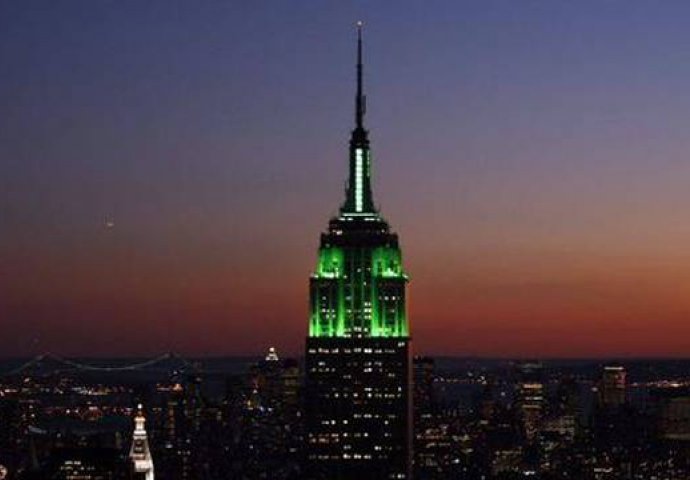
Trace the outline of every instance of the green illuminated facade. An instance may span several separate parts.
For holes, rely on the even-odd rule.
[[[379,214],[374,205],[371,184],[371,155],[367,131],[363,125],[365,108],[361,77],[361,43],[358,43],[358,73],[356,111],[356,125],[350,141],[349,156],[349,179],[345,200],[338,217],[331,219],[327,233],[322,234],[317,269],[311,278],[310,291],[310,314],[309,337],[407,337],[409,333],[407,319],[405,295],[407,277],[404,271],[397,235],[391,232],[387,223]]]
[[[331,241],[327,233],[319,252],[319,261],[316,273],[311,277],[310,294],[310,309],[311,313],[309,335],[313,337],[408,337],[408,329],[405,305],[405,285],[407,278],[402,267],[400,250],[397,245],[365,246],[346,246]]]

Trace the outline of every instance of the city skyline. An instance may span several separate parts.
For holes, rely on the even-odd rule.
[[[0,121],[1,324],[11,342],[1,356],[30,355],[50,350],[65,355],[144,355],[170,350],[196,355],[256,354],[271,344],[292,355],[302,350],[308,316],[306,277],[313,266],[314,235],[340,202],[348,163],[343,140],[351,124],[352,73],[351,42],[355,19],[367,23],[367,89],[372,99],[367,119],[373,132],[376,200],[404,239],[416,352],[464,356],[575,357],[688,356],[690,264],[685,248],[690,237],[690,217],[681,209],[690,199],[686,186],[690,171],[685,154],[690,106],[682,94],[690,76],[683,52],[690,39],[682,20],[690,8],[678,1],[655,7],[641,3],[562,5],[447,2],[433,10],[409,3],[392,15],[386,7],[359,2],[316,10],[305,3],[287,6],[274,2],[252,7],[211,2],[198,8],[164,2],[58,6],[40,2],[0,5],[0,90],[7,112]]]

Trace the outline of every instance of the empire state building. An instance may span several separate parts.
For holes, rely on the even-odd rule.
[[[357,58],[357,87],[355,107],[355,125],[349,144],[349,179],[344,202],[337,217],[331,219],[327,231],[321,235],[317,267],[310,280],[310,317],[305,359],[306,367],[305,403],[307,479],[409,479],[411,450],[410,343],[406,304],[406,286],[408,279],[403,268],[398,238],[375,207],[371,182],[371,156],[368,132],[364,127],[365,99],[363,92],[362,38],[361,23],[358,27]]]

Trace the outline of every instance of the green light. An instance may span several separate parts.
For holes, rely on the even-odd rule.
[[[341,248],[321,248],[319,251],[319,261],[316,276],[323,278],[338,278],[342,273],[343,269],[344,253]]]
[[[363,150],[359,148],[355,150],[355,212],[363,212]]]
[[[375,248],[372,254],[372,263],[374,276],[385,278],[406,278],[402,266],[401,253],[399,249],[379,247],[381,248]]]
[[[311,308],[309,335],[313,337],[349,337],[361,335],[375,337],[406,337],[408,333],[405,292],[407,279],[403,269],[400,249],[394,247],[354,248],[333,247],[329,246],[320,248],[317,270],[312,278],[311,291]]]

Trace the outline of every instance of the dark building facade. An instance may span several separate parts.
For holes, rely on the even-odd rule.
[[[606,365],[603,369],[599,390],[599,401],[601,406],[606,408],[619,407],[626,403],[626,388],[627,384],[626,377],[626,371],[624,367],[619,365]]]
[[[362,91],[362,49],[361,25],[358,31],[357,79],[355,127],[352,133],[349,151],[349,179],[345,201],[338,216],[330,220],[328,231],[321,235],[318,265],[310,280],[310,320],[305,359],[306,373],[305,393],[306,459],[307,477],[313,479],[410,479],[411,437],[410,356],[406,301],[407,277],[403,269],[398,238],[375,208],[371,185],[371,158],[367,131],[364,127],[365,101]]]

